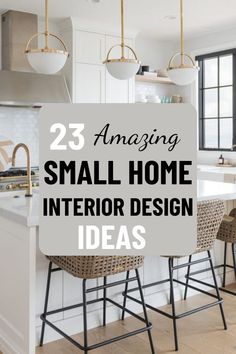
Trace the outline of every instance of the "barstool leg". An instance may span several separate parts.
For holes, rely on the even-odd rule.
[[[217,296],[219,301],[221,300],[221,298],[218,286],[217,281],[213,264],[212,260],[211,253],[209,250],[208,253],[209,261],[212,272],[213,279]],[[227,330],[227,326],[224,313],[223,307],[222,303],[219,303],[222,319],[223,321],[224,329]]]
[[[86,279],[83,279],[83,312],[83,318],[84,336],[84,348],[85,346],[84,353],[87,354],[88,354],[88,350],[87,349],[88,345],[87,326],[87,305],[86,288]]]
[[[175,350],[178,351],[178,339],[177,328],[175,307],[174,290],[173,273],[173,258],[169,258],[169,269],[170,287],[170,300],[172,307],[173,325],[174,334],[175,346]]]
[[[141,283],[138,269],[135,269],[137,279],[140,295],[141,300],[143,309],[144,316],[147,327],[149,326],[149,322],[147,312],[147,308],[146,308],[144,296],[142,287]],[[152,338],[151,329],[148,330],[148,335],[151,349],[151,353],[154,354],[155,354],[155,351]]]
[[[170,286],[169,299],[169,303],[171,306],[172,302],[172,297],[171,292],[171,288]],[[173,259],[171,265],[172,263],[172,267],[174,263]],[[169,258],[168,261],[169,263]]]
[[[108,289],[104,288],[103,293],[103,325],[105,328],[106,324],[106,304],[107,290]],[[107,284],[107,278],[105,275],[104,280],[104,286],[108,285]]]
[[[222,287],[225,287],[226,283],[226,272],[227,256],[227,242],[225,242],[224,253],[224,258],[223,273],[223,278]]]
[[[52,262],[50,262],[48,268],[47,284],[46,287],[45,301],[44,306],[44,310],[43,314],[45,318],[46,316],[46,315],[48,307],[49,293],[51,280],[52,266]],[[45,323],[46,322],[42,321],[42,325],[40,341],[40,346],[43,346],[44,337],[45,329]]]
[[[235,245],[236,244],[232,243],[232,253],[233,263],[234,269],[235,279],[236,281],[236,266],[235,251]]]
[[[187,298],[187,294],[189,281],[190,270],[191,268],[191,264],[190,264],[192,260],[192,255],[190,255],[189,258],[188,262],[189,264],[187,269],[186,282],[185,290],[184,295],[184,300],[188,299]]]
[[[127,281],[125,285],[124,297],[123,302],[123,307],[121,319],[124,320],[125,314],[125,310],[127,299],[126,295],[127,297],[128,286],[128,281],[130,273],[130,271],[127,271],[126,277],[126,281]]]

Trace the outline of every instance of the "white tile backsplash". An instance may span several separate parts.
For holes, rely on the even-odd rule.
[[[180,88],[174,85],[162,84],[152,83],[140,82],[136,82],[135,87],[135,93],[136,97],[139,95],[145,95],[143,96],[152,95],[156,95],[160,97],[161,98],[164,96],[181,95],[182,97],[182,93]]]
[[[169,85],[165,85],[149,83],[136,82],[135,92],[137,96],[138,95],[141,94],[146,96],[149,95],[158,95],[159,97],[166,96],[171,96],[173,91],[171,86]]]
[[[31,153],[31,162],[32,166],[39,166],[39,133],[38,129],[39,117],[39,109],[31,108],[2,107],[0,107],[0,134],[9,138],[15,143],[13,144],[24,143],[29,146]],[[17,157],[16,166],[26,166],[26,158],[23,150],[19,150]]]

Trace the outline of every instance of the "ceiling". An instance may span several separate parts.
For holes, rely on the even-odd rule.
[[[164,39],[170,39],[178,36],[179,26],[178,18],[179,4],[179,0],[125,0],[126,10],[126,26],[131,30],[138,31],[144,36],[149,36]],[[236,27],[236,0],[185,0],[185,28],[187,37],[202,35],[206,33],[214,32]],[[50,10],[50,17],[56,19],[68,17],[77,17],[87,21],[92,21],[105,23],[110,26],[111,24],[115,29],[119,24],[119,0],[102,0],[98,3],[95,3],[91,0],[49,0]],[[44,12],[44,0],[0,0],[0,12],[10,9],[35,13],[42,16]]]

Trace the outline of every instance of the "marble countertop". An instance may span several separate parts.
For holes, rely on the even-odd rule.
[[[236,175],[236,167],[232,166],[232,167],[217,166],[211,165],[199,165],[197,166],[198,170],[199,171],[213,173],[219,173],[231,175]]]
[[[25,198],[24,192],[18,192],[0,193],[0,216],[21,224],[27,227],[35,227],[39,225],[39,194],[37,190],[34,193],[32,198]],[[197,184],[198,191],[197,196],[198,201],[201,201],[213,199],[232,200],[236,200],[236,184],[227,183],[221,182],[205,181],[199,180]]]
[[[236,184],[221,182],[198,180],[197,183],[197,197],[198,201],[201,201],[215,199],[221,199],[226,201],[229,200],[236,200]]]
[[[0,193],[0,216],[21,224],[27,227],[34,227],[39,225],[39,195],[38,191],[34,191],[32,198],[25,198],[25,191],[20,192],[12,192]]]

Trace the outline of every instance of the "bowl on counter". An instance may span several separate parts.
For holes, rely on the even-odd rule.
[[[157,76],[159,77],[168,78],[168,73],[166,69],[159,69],[157,72]]]
[[[182,97],[179,95],[173,95],[171,98],[171,103],[181,103],[182,101]]]

